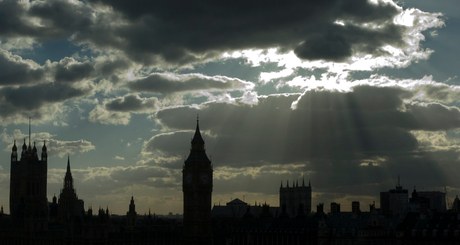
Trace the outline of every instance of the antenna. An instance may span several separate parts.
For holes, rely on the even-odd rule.
[[[31,117],[29,117],[29,147],[31,144]]]

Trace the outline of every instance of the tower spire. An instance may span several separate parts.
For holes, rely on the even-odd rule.
[[[204,151],[204,143],[205,143],[201,135],[199,127],[199,117],[197,113],[197,124],[195,133],[191,143],[192,143],[192,150]]]
[[[70,173],[70,157],[68,154],[68,159],[67,168],[67,172]]]
[[[73,180],[70,167],[70,156],[68,155],[67,169],[64,180],[64,188],[68,188],[73,189]]]

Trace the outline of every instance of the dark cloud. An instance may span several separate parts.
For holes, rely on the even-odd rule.
[[[48,83],[46,84],[39,84],[39,85],[15,88],[6,87],[0,90],[0,99],[1,103],[0,112],[0,116],[6,116],[27,111],[37,110],[49,103],[55,103],[62,102],[89,94],[92,90],[91,88],[81,89],[58,83]]]
[[[134,91],[143,92],[147,92],[165,94],[169,94],[177,92],[219,89],[219,90],[226,89],[231,89],[244,88],[247,86],[251,86],[252,84],[248,82],[244,82],[238,79],[225,77],[226,76],[217,76],[211,77],[198,74],[177,75],[173,74],[153,74],[145,78],[128,83],[127,87]]]
[[[299,100],[297,95],[260,97],[257,105],[218,103],[209,103],[198,109],[186,107],[168,109],[157,112],[157,117],[165,127],[187,131],[157,135],[147,142],[143,151],[167,158],[179,157],[187,154],[194,127],[194,119],[198,112],[208,155],[212,155],[214,168],[231,168],[252,172],[262,172],[263,168],[294,164],[304,165],[299,169],[272,174],[282,179],[287,177],[296,178],[304,174],[311,177],[312,181],[323,188],[339,193],[352,193],[362,195],[373,195],[377,189],[381,190],[382,186],[375,186],[373,190],[368,192],[353,192],[353,186],[380,184],[389,185],[386,180],[395,176],[399,173],[404,174],[415,183],[423,182],[422,176],[433,174],[440,184],[453,183],[444,173],[443,168],[453,167],[458,158],[458,152],[454,151],[442,157],[438,157],[430,151],[424,151],[411,130],[432,131],[460,128],[459,112],[458,108],[432,103],[422,104],[414,103],[408,104],[403,101],[414,96],[413,92],[398,88],[384,88],[361,86],[348,93],[321,91],[312,91],[304,93]],[[161,165],[161,157],[151,164]],[[181,167],[180,161],[174,161],[176,169]],[[291,109],[292,103],[297,101],[296,109]]]
[[[13,85],[26,84],[30,83],[37,82],[44,78],[45,73],[45,69],[41,67],[37,67],[33,68],[33,62],[29,61],[24,61],[21,57],[17,56],[5,51],[1,52],[0,50],[0,85]]]
[[[144,144],[143,154],[154,156],[148,164],[173,169],[182,169],[182,157],[187,155],[193,133],[195,115],[199,113],[202,133],[206,143],[207,153],[212,159],[216,175],[215,184],[218,194],[228,194],[237,192],[275,194],[278,186],[273,180],[289,180],[305,178],[311,180],[316,193],[331,193],[334,199],[351,195],[365,197],[369,199],[375,198],[375,193],[395,186],[398,173],[402,176],[404,185],[417,185],[422,189],[439,187],[444,185],[457,186],[456,177],[456,165],[459,154],[455,147],[450,149],[442,148],[438,150],[421,146],[412,131],[417,129],[421,132],[453,129],[460,127],[457,108],[433,103],[405,103],[405,99],[414,97],[414,92],[398,88],[382,88],[361,86],[348,93],[321,91],[313,91],[303,94],[299,100],[297,95],[260,97],[257,105],[218,103],[209,103],[199,109],[184,107],[163,110],[157,113],[157,117],[164,126],[170,129],[188,130],[157,135]],[[297,107],[293,111],[290,106],[297,100]],[[315,202],[326,200],[328,198],[319,196]]]
[[[93,64],[89,63],[81,63],[79,64],[75,64],[63,66],[59,63],[56,67],[55,79],[59,82],[74,82],[89,78],[93,76],[94,76],[95,68],[94,70]]]
[[[119,1],[94,0],[89,2],[109,5],[124,15],[133,24],[119,29],[116,35],[128,41],[122,48],[119,44],[114,44],[125,51],[134,59],[148,62],[147,53],[159,55],[166,61],[171,63],[184,64],[203,58],[196,55],[237,49],[279,47],[292,49],[302,42],[306,44],[297,49],[299,57],[311,59],[341,60],[352,55],[352,50],[375,54],[382,45],[389,44],[401,43],[402,28],[381,28],[379,36],[370,28],[358,28],[357,25],[371,22],[389,26],[392,18],[400,11],[390,4],[371,4],[366,0],[344,1],[273,1],[260,3],[256,2],[251,3],[202,1],[191,3],[184,1],[171,1],[167,3],[159,4],[147,1],[138,1],[134,3],[126,3]],[[305,46],[310,43],[312,38],[318,41],[325,41],[326,45],[321,46],[313,56],[305,50]],[[343,27],[333,23],[337,20],[346,20],[347,26]],[[80,35],[76,39],[91,40],[89,36]],[[327,33],[332,29],[337,32],[334,36]]]
[[[373,30],[366,28],[351,26],[330,26],[328,33],[322,33],[310,36],[300,45],[295,50],[295,54],[300,58],[310,60],[317,60],[322,59],[330,61],[341,62],[345,61],[356,52],[371,54],[375,56],[390,54],[380,48],[386,45],[403,46],[402,35],[405,31],[405,27],[388,24],[385,28]]]
[[[154,110],[158,101],[155,97],[151,98],[141,98],[137,95],[130,94],[122,98],[118,98],[110,101],[111,102],[106,103],[105,106],[107,110],[125,112],[134,112],[144,110]]]
[[[175,65],[183,65],[206,60],[226,51],[254,48],[280,47],[284,51],[295,50],[299,57],[305,59],[322,59],[336,61],[342,61],[356,52],[380,55],[385,53],[380,49],[385,45],[401,46],[404,28],[393,24],[393,17],[401,11],[391,4],[381,2],[374,4],[366,0],[300,1],[241,2],[237,1],[225,2],[201,1],[192,3],[178,0],[161,3],[142,0],[133,2],[101,0],[91,0],[88,4],[81,2],[72,3],[67,1],[55,0],[51,1],[36,1],[29,3],[19,3],[11,1],[3,1],[0,7],[3,11],[0,15],[0,35],[7,37],[24,36],[41,39],[60,37],[69,37],[77,43],[90,43],[100,48],[121,51],[127,56],[136,61],[150,64],[164,62]],[[96,10],[102,5],[109,6],[115,12],[100,11]],[[363,26],[369,23],[379,25],[378,30]],[[40,25],[33,24],[30,17],[39,19]],[[335,24],[338,20],[344,22],[345,26]]]

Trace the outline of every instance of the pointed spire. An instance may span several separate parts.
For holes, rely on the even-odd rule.
[[[281,182],[280,188],[283,188],[282,179]]]
[[[15,152],[17,151],[16,140],[14,140],[14,144],[12,148],[12,151]]]
[[[204,145],[205,143],[201,135],[199,127],[199,118],[197,114],[197,124],[195,133],[193,138],[191,142],[192,144],[192,150],[204,150]]]
[[[296,187],[298,187],[298,178],[296,181]]]
[[[22,147],[23,151],[26,151],[27,149],[26,140],[24,137],[24,143]]]
[[[302,182],[302,187],[305,187],[305,183],[304,176]]]
[[[67,168],[67,173],[70,173],[70,155],[68,155],[68,159]]]
[[[73,180],[71,172],[70,163],[70,156],[68,155],[67,169],[66,174],[64,180],[64,188],[68,188],[73,189]]]
[[[47,150],[46,144],[46,140],[44,140],[43,147],[42,148],[42,152],[46,152]]]

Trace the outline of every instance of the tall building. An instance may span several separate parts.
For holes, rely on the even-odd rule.
[[[400,184],[399,175],[398,178],[398,183],[395,189],[390,189],[389,191],[380,193],[380,200],[381,210],[382,214],[388,217],[401,217],[405,214],[407,210],[409,197],[408,196],[408,190],[403,188]]]
[[[17,147],[15,141],[12,149],[11,160],[10,185],[10,214],[13,222],[21,226],[28,231],[39,231],[47,229],[48,219],[47,182],[47,148],[44,142],[40,161],[35,144],[31,147],[30,136],[30,124],[29,126],[29,144],[27,147],[25,138],[20,159],[18,157]]]
[[[135,210],[135,206],[133,197],[132,195],[129,207],[129,210],[126,215],[126,226],[128,230],[134,230],[134,229],[136,225],[137,216],[137,212]]]
[[[62,222],[69,222],[77,216],[84,216],[84,209],[83,200],[79,200],[74,187],[74,183],[70,167],[70,157],[68,157],[67,168],[66,173],[64,179],[64,184],[59,197],[58,207],[59,219]]]
[[[183,168],[183,184],[184,210],[183,214],[184,230],[184,239],[187,244],[199,244],[201,245],[212,244],[211,204],[213,181],[213,171],[211,162],[208,158],[205,151],[205,143],[200,132],[198,119],[194,136],[191,142],[191,149],[188,158],[185,160]]]
[[[306,181],[302,180],[302,184],[303,185],[299,186],[298,181],[290,187],[288,180],[286,183],[286,187],[284,187],[281,181],[280,191],[279,189],[280,207],[285,206],[287,214],[291,217],[296,216],[299,212],[299,207],[303,205],[303,213],[307,215],[311,214],[311,204],[312,200],[311,196],[312,194],[311,183],[309,182],[307,187],[304,182]]]

